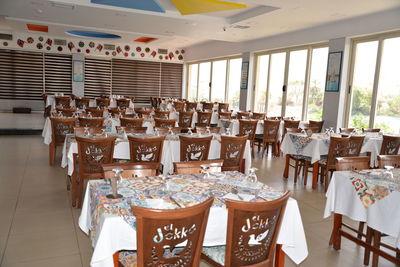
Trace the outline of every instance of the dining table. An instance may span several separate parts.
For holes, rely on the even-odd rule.
[[[210,211],[203,246],[218,246],[226,244],[227,219],[228,213],[225,203],[225,199],[232,199],[251,202],[270,201],[278,198],[285,193],[278,191],[261,182],[250,180],[248,176],[238,172],[214,172],[216,173],[182,175],[154,176],[122,180],[118,185],[118,192],[123,197],[116,199],[110,199],[106,196],[112,192],[110,184],[104,180],[90,180],[86,189],[82,208],[79,220],[79,226],[82,231],[90,236],[91,242],[94,249],[90,264],[93,267],[113,267],[113,254],[121,250],[137,250],[136,235],[136,222],[130,207],[134,205],[148,208],[165,209],[176,209],[188,207],[200,203],[210,197],[214,197],[214,201]],[[285,254],[296,264],[300,264],[308,255],[307,244],[299,208],[296,199],[289,198],[283,217],[280,231],[277,240],[277,251],[282,259]],[[278,265],[284,267],[284,259]]]
[[[323,133],[315,133],[310,136],[302,133],[289,133],[284,136],[280,149],[284,155],[301,155],[310,158],[311,164],[313,164],[313,178],[312,187],[314,190],[317,186],[317,178],[319,164],[317,163],[323,158],[321,157],[328,154],[331,135]],[[372,168],[378,166],[377,155],[378,157],[383,140],[382,136],[376,133],[365,133],[365,138],[360,153],[370,153],[370,164]],[[332,136],[340,137],[340,134],[333,134]]]
[[[335,171],[332,176],[326,195],[326,201],[324,215],[324,219],[334,215],[331,239],[331,243],[335,249],[340,249],[342,236],[347,238],[359,245],[366,247],[366,242],[350,234],[342,225],[343,215],[355,221],[364,222],[368,227],[394,238],[394,248],[400,249],[400,169],[393,169],[391,172],[383,169],[367,169],[369,170],[345,171]],[[388,254],[377,247],[380,252],[374,251],[381,256]],[[392,262],[399,265],[400,260],[392,257]]]
[[[173,162],[177,162],[181,161],[180,156],[180,144],[179,135],[198,137],[205,137],[207,134],[200,135],[196,134],[178,134],[174,135],[167,135],[163,145],[161,160],[161,164],[163,165],[163,174],[172,174],[174,171]],[[78,152],[78,146],[73,134],[69,134],[65,139],[62,154],[61,167],[67,168],[67,174],[72,176],[74,169],[73,158],[73,154]],[[113,157],[116,159],[121,159],[130,160],[129,142],[125,136],[117,135],[118,137],[115,143],[114,153]],[[213,138],[211,141],[208,159],[211,160],[220,158],[221,142],[220,134],[212,134]],[[245,162],[245,172],[247,173],[251,167],[252,161],[250,143],[251,142],[247,141],[243,157]],[[146,138],[155,137],[151,134],[135,134],[135,136]]]

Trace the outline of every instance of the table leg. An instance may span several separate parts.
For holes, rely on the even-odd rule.
[[[312,189],[316,189],[317,188],[318,178],[319,169],[319,165],[318,161],[314,163],[313,164],[313,172],[312,185]]]
[[[333,247],[334,249],[339,250],[341,247],[341,237],[340,232],[342,224],[342,215],[340,214],[334,213],[334,218],[333,227],[329,244],[334,246]]]
[[[276,244],[275,259],[275,267],[284,267],[285,263],[285,254],[282,249],[282,245],[280,244]]]
[[[113,256],[114,267],[119,267],[119,251],[118,251],[114,253]]]

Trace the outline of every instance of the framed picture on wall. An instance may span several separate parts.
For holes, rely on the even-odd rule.
[[[73,82],[83,82],[84,80],[84,62],[80,60],[74,60],[73,63]]]
[[[326,84],[325,91],[330,92],[338,92],[339,90],[341,75],[342,55],[342,51],[338,51],[340,52],[333,52],[329,53],[328,58],[327,74],[326,79]]]
[[[248,76],[249,62],[244,62],[242,63],[241,76],[240,89],[247,89],[248,83]]]

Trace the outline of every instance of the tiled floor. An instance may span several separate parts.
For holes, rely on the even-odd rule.
[[[48,166],[48,149],[40,136],[19,136],[17,137],[0,137],[0,258],[2,267],[51,267],[62,267],[89,266],[92,250],[89,239],[77,226],[77,221],[80,211],[70,207],[70,200],[65,183],[65,170],[58,166],[52,167]],[[325,197],[321,189],[314,191],[300,184],[294,186],[291,178],[288,182],[282,181],[283,159],[260,158],[257,156],[253,165],[259,168],[258,175],[261,180],[274,187],[293,190],[293,197],[297,199],[300,207],[309,249],[309,256],[300,266],[332,267],[336,266],[347,267],[362,266],[362,260],[363,250],[349,242],[343,239],[341,251],[336,251],[328,246],[328,242],[332,220],[322,218],[325,201]],[[393,265],[384,260],[380,259],[380,266],[388,267]],[[295,266],[288,258],[285,266]],[[59,155],[57,163],[61,162]]]
[[[33,130],[43,129],[43,127],[45,119],[43,116],[43,112],[33,112],[29,114],[22,114],[7,112],[0,112],[0,119],[1,123],[0,125],[0,129],[35,129]]]

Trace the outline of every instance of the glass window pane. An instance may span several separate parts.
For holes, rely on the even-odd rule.
[[[222,60],[220,61],[215,61],[213,62],[212,73],[212,78],[211,97],[211,101],[216,102],[224,102],[225,100],[225,93],[226,75],[227,60]]]
[[[261,55],[263,56],[258,56],[257,63],[257,72],[256,83],[254,101],[254,111],[259,112],[265,112],[266,95],[267,85],[268,73],[269,55]]]
[[[349,123],[349,127],[355,127],[360,129],[369,127],[369,123],[372,100],[372,96],[376,61],[378,45],[378,41],[358,43],[356,46],[356,50],[353,74],[352,93],[352,99]]]
[[[198,100],[201,101],[209,101],[210,99],[210,78],[211,62],[205,62],[199,64],[199,83],[198,88],[199,86],[198,93]]]
[[[241,68],[242,61],[241,57],[236,59],[230,59],[229,62],[229,68],[228,89],[228,102],[230,105],[230,109],[238,110],[239,108],[240,90]]]
[[[323,105],[324,93],[326,77],[327,66],[328,52],[329,50],[327,46],[323,48],[317,48],[312,50],[312,55],[310,75],[309,90],[308,100],[307,115],[307,120],[322,120]]]
[[[400,67],[400,37],[394,38],[384,40],[383,47],[378,88],[377,106],[375,120],[375,128],[381,128],[386,133],[400,133],[400,77],[399,73]]]
[[[272,117],[273,116],[281,116],[282,100],[282,89],[284,81],[285,67],[286,53],[281,53],[271,54],[269,85],[268,92],[268,100],[267,115]]]
[[[188,74],[189,72],[188,83],[188,99],[191,101],[196,101],[197,99],[197,86],[198,68],[198,64],[190,64],[189,67]]]
[[[286,106],[285,116],[296,117],[297,119],[301,119],[304,94],[305,75],[306,69],[307,58],[308,50],[290,51],[290,58],[288,80]]]

